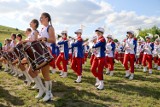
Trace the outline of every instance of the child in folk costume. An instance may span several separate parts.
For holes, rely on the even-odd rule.
[[[152,37],[151,35],[145,37],[146,39],[146,43],[144,45],[144,53],[142,61],[143,67],[144,65],[143,72],[146,72],[147,71],[147,67],[146,62],[148,62],[149,75],[150,74],[152,74],[152,53],[154,49],[154,43],[153,43],[150,41]]]
[[[127,38],[125,42],[125,48],[124,46],[125,51],[124,58],[124,62],[123,63],[126,70],[126,76],[125,74],[126,79],[128,76],[131,81],[134,77],[134,64],[136,51],[137,45],[137,40],[138,39],[134,38],[134,32],[133,31],[129,31],[127,32],[128,36],[128,40]],[[128,62],[130,62],[130,70],[128,67]]]
[[[92,66],[93,61],[97,52],[98,51],[94,48],[92,48],[91,51],[92,55],[91,53],[90,64]],[[97,41],[97,36],[93,36],[92,40],[90,41],[93,43],[93,47],[96,43]],[[93,75],[95,76],[94,73]]]
[[[157,67],[160,66],[160,65],[157,64],[159,63],[158,58],[159,60],[158,55],[158,51],[160,47],[160,45],[159,41],[160,43],[159,39],[156,39],[154,45],[153,56],[154,64],[154,68],[157,69]]]
[[[67,32],[68,31],[62,31],[61,35],[62,33],[62,40],[57,43],[59,47],[60,52],[59,56],[58,56],[56,61],[56,65],[60,71],[61,71],[60,76],[64,78],[67,77],[67,67],[69,55],[68,54],[69,49],[68,48]],[[60,64],[62,61],[62,67]]]
[[[113,76],[114,70],[113,72],[114,68],[114,57],[115,47],[116,47],[114,42],[113,39],[112,35],[108,35],[107,38],[108,40],[106,46],[106,61],[105,59],[106,63],[105,61],[106,72],[107,76],[109,74],[111,76]]]
[[[97,35],[98,38],[96,43],[97,44],[93,45],[92,49],[93,48],[98,51],[97,52],[95,55],[95,58],[94,58],[92,63],[91,70],[95,77],[96,77],[96,81],[95,86],[98,86],[97,89],[102,90],[104,87],[103,75],[103,71],[105,64],[105,54],[106,46],[105,48],[106,44],[106,41],[104,37],[103,38],[104,30],[104,29],[100,27],[95,30],[95,31]],[[97,69],[98,67],[98,71]]]
[[[143,66],[141,66],[143,55],[143,53],[144,49],[143,51],[144,44],[143,43],[144,41],[140,39],[139,38],[138,42],[136,54],[136,62],[135,67],[138,68],[138,67],[141,68]]]
[[[74,71],[75,73],[76,71],[78,78],[77,76],[77,80],[75,80],[76,83],[80,83],[81,82],[82,74],[82,65],[83,61],[82,63],[84,55],[83,54],[83,45],[82,47],[83,41],[81,37],[82,33],[82,29],[78,29],[75,33],[77,36],[77,38],[75,42],[71,45],[73,50],[72,59],[71,67]]]

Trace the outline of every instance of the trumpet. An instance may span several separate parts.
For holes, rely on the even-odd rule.
[[[57,34],[57,39],[61,38],[62,36],[59,34]]]
[[[88,40],[90,39],[86,38],[83,42],[84,42],[83,45],[88,45],[89,44]]]
[[[69,36],[68,38],[73,40],[77,40],[73,37]]]

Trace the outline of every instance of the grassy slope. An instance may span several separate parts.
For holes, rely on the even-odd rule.
[[[135,78],[133,81],[129,81],[129,80],[124,78],[124,70],[122,66],[118,64],[116,64],[116,72],[114,77],[111,77],[106,75],[104,76],[105,82],[105,90],[100,91],[96,90],[96,87],[94,87],[95,80],[92,75],[89,69],[90,67],[88,63],[84,68],[83,71],[83,83],[77,84],[73,82],[76,78],[76,76],[73,72],[72,70],[69,70],[68,78],[63,79],[59,77],[58,73],[54,74],[50,74],[53,81],[53,87],[52,91],[54,96],[54,100],[48,103],[44,103],[35,99],[34,96],[38,93],[34,90],[29,90],[25,85],[22,80],[16,78],[4,72],[0,72],[0,106],[27,106],[25,107],[32,106],[37,106],[42,107],[40,106],[57,107],[108,107],[106,106],[115,107],[160,107],[160,82],[159,77],[160,73],[158,71],[154,70],[154,74],[150,76],[148,76],[139,69],[137,69],[135,74]]]
[[[3,41],[7,38],[10,38],[10,35],[13,33],[17,34],[18,33],[22,33],[20,34],[24,35],[24,32],[22,30],[18,30],[17,32],[16,28],[14,28],[3,26],[0,25],[0,42],[3,43],[5,42]]]

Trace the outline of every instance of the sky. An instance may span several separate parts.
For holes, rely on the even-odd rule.
[[[39,19],[40,15],[44,12],[48,12],[51,16],[53,25],[57,35],[63,30],[67,30],[70,36],[75,37],[74,31],[80,28],[81,25],[83,25],[83,38],[92,38],[95,34],[94,32],[96,28],[101,27],[105,27],[105,32],[104,36],[107,36],[109,34],[113,35],[114,38],[121,41],[126,36],[126,31],[133,30],[138,35],[138,28],[144,29],[149,28],[155,25],[160,27],[160,0],[0,0],[0,25],[4,25],[24,30],[29,27],[29,24],[32,19]],[[42,26],[39,26],[39,31]]]

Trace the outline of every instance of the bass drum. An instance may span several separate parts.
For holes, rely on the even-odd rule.
[[[29,44],[26,44],[24,47],[24,51],[26,54],[26,56],[31,65],[31,66],[33,70],[33,71],[41,69],[42,67],[46,65],[51,61],[52,61],[53,57],[50,53],[48,49],[48,48],[44,42],[40,41],[34,41]]]

